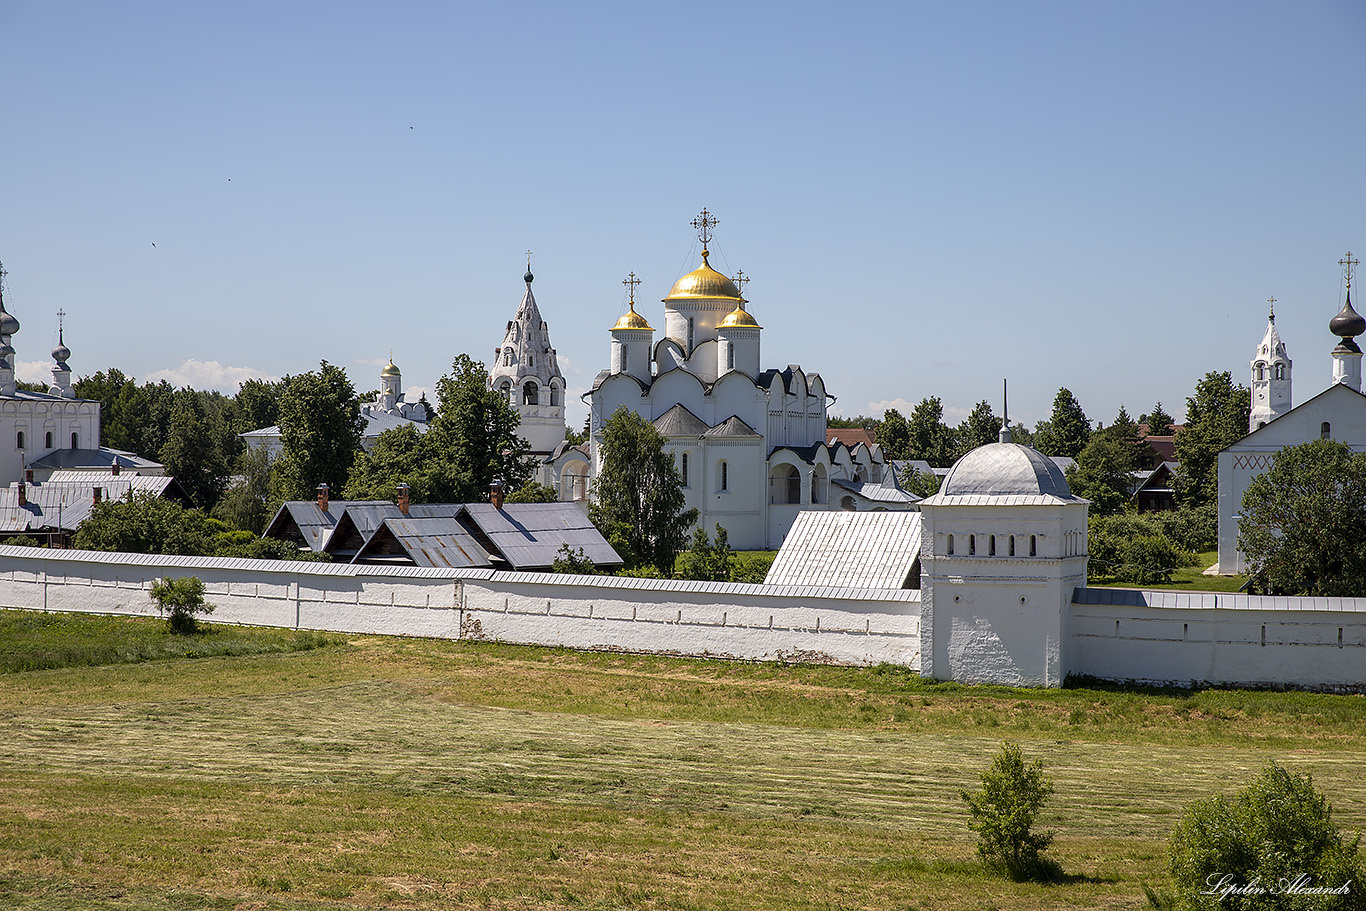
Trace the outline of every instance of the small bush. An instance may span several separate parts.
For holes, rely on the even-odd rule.
[[[1033,833],[1032,829],[1036,818],[1053,789],[1051,782],[1043,775],[1041,761],[1027,764],[1018,745],[1007,742],[991,767],[980,774],[982,787],[976,794],[962,789],[959,796],[968,804],[969,827],[979,835],[978,852],[989,868],[1002,872],[1014,880],[1054,879],[1059,873],[1057,865],[1040,855],[1052,843],[1053,835]]]
[[[675,578],[705,581],[731,581],[731,553],[725,528],[716,523],[714,544],[703,528],[698,527],[688,548],[678,556],[675,566]]]
[[[1108,581],[1147,584],[1170,581],[1172,572],[1183,566],[1194,565],[1195,557],[1163,534],[1157,522],[1145,516],[1123,514],[1111,516],[1092,516],[1088,522],[1088,580],[1096,582]]]
[[[1366,874],[1358,855],[1359,834],[1347,842],[1331,820],[1331,807],[1307,774],[1291,774],[1273,762],[1232,799],[1219,795],[1187,807],[1169,843],[1170,867],[1177,891],[1169,901],[1149,901],[1179,909],[1286,908],[1366,909]],[[1343,889],[1342,895],[1305,893],[1303,889]]]
[[[582,548],[571,549],[567,543],[562,544],[551,567],[552,573],[560,573],[586,575],[593,575],[598,574],[597,566],[592,560],[588,558]]]
[[[741,552],[731,554],[730,581],[734,582],[760,584],[764,582],[775,558],[776,553],[751,553]]]
[[[149,597],[157,603],[159,612],[167,618],[170,631],[175,634],[188,635],[198,631],[197,615],[206,615],[213,612],[214,607],[203,600],[204,584],[199,578],[191,576],[172,579],[165,578],[156,580],[150,589]]]

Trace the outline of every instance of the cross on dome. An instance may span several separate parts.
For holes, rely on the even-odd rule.
[[[699,239],[703,245],[704,256],[709,242],[712,236],[712,229],[720,222],[715,217],[711,215],[705,207],[699,216],[690,223],[698,232]]]
[[[1344,267],[1347,288],[1350,289],[1350,287],[1354,271],[1354,267],[1360,263],[1360,259],[1354,259],[1351,252],[1349,250],[1344,259],[1338,261],[1338,264]]]
[[[1271,305],[1270,309],[1269,320],[1274,323],[1274,304],[1276,300],[1273,296],[1268,299],[1269,304]]]

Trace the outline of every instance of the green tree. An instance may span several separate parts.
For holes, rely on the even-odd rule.
[[[998,441],[1001,427],[1001,419],[995,416],[989,401],[983,400],[977,403],[957,430],[957,456],[960,457],[975,448]]]
[[[859,415],[851,418],[847,417],[833,416],[827,419],[827,426],[833,428],[859,428],[872,431],[876,430],[879,421],[875,418]]]
[[[292,377],[281,397],[279,409],[282,451],[274,467],[273,492],[282,500],[311,499],[318,485],[325,483],[333,490],[343,489],[360,444],[364,424],[353,386],[343,370],[323,360],[319,370]]]
[[[1039,423],[1035,436],[1035,446],[1041,452],[1050,456],[1077,458],[1088,441],[1091,433],[1090,423],[1076,398],[1066,387],[1061,387],[1055,397],[1049,421]]]
[[[141,406],[138,388],[134,380],[113,367],[92,376],[78,379],[73,385],[77,398],[101,401],[101,444],[110,448],[134,452],[140,444],[140,425],[147,410]]]
[[[268,450],[264,447],[247,447],[238,458],[235,464],[235,478],[211,511],[211,516],[234,528],[248,531],[256,535],[261,534],[270,515],[268,508],[270,500],[270,463]]]
[[[685,579],[722,582],[731,580],[731,550],[728,544],[727,531],[722,525],[716,523],[714,544],[702,527],[696,528],[688,548],[677,557],[676,576]]]
[[[239,390],[235,398],[237,407],[237,418],[235,426],[238,433],[242,433],[278,425],[280,418],[280,403],[289,380],[287,376],[284,380],[274,382],[258,379],[247,380],[239,384]]]
[[[955,461],[957,452],[956,433],[944,424],[942,403],[938,397],[927,397],[916,405],[908,422],[909,448],[907,458],[926,461],[934,468],[948,467]]]
[[[411,503],[436,502],[445,489],[445,482],[433,462],[433,447],[427,446],[422,435],[412,423],[405,423],[380,434],[371,450],[358,452],[341,495],[346,500],[370,500],[393,499],[398,483],[408,483]]]
[[[672,573],[677,554],[686,542],[688,529],[697,521],[697,509],[686,509],[682,483],[672,457],[664,449],[664,439],[653,424],[622,406],[603,424],[602,467],[593,483],[593,500],[589,512],[592,521],[630,568],[651,564],[664,574]]]
[[[889,408],[885,413],[882,421],[877,428],[877,439],[882,448],[885,457],[891,459],[905,459],[909,457],[910,447],[910,435],[909,426],[906,419],[897,409]]]
[[[1325,796],[1316,789],[1308,773],[1293,774],[1272,762],[1231,799],[1219,794],[1186,807],[1169,843],[1169,861],[1177,892],[1169,904],[1183,911],[1223,911],[1227,909],[1366,909],[1366,873],[1359,855],[1359,835],[1346,840],[1332,819],[1332,808]],[[1318,895],[1296,889],[1338,889],[1340,894]]]
[[[571,549],[566,542],[560,548],[551,566],[551,572],[582,575],[597,575],[598,571],[596,564],[587,556],[582,548]]]
[[[1217,454],[1247,434],[1250,409],[1250,392],[1244,387],[1234,383],[1230,372],[1209,372],[1198,382],[1194,396],[1187,398],[1186,424],[1175,436],[1175,456],[1180,465],[1174,476],[1174,492],[1179,505],[1195,507],[1208,502],[1217,502]]]
[[[1134,452],[1114,438],[1096,433],[1077,457],[1077,466],[1067,471],[1067,481],[1073,493],[1092,501],[1091,514],[1109,515],[1123,511],[1128,503],[1134,460]]]
[[[1173,434],[1173,418],[1165,412],[1159,400],[1155,405],[1152,413],[1141,419],[1140,423],[1147,423],[1147,436],[1168,436]]]
[[[186,388],[176,395],[176,402],[159,456],[168,474],[176,478],[193,503],[206,509],[212,508],[221,496],[227,481],[227,462],[221,449],[221,441],[215,438],[211,432],[210,422],[200,397],[194,390]]]
[[[1058,867],[1040,855],[1051,844],[1053,835],[1034,833],[1033,827],[1039,813],[1054,788],[1043,772],[1041,762],[1026,763],[1018,744],[1006,743],[990,768],[980,773],[981,788],[976,792],[960,789],[960,797],[968,804],[969,826],[979,837],[978,852],[988,866],[1018,880],[1055,878]]]
[[[1151,450],[1140,440],[1138,423],[1131,418],[1122,404],[1119,411],[1111,425],[1093,436],[1099,435],[1114,441],[1124,447],[1129,453],[1130,470],[1136,471],[1148,468]]]
[[[218,529],[200,510],[184,508],[177,503],[146,492],[132,494],[128,499],[105,500],[94,506],[89,517],[80,525],[73,539],[74,546],[79,549],[149,554],[172,554],[204,556],[214,553],[213,536]]]
[[[941,479],[932,472],[917,471],[914,467],[907,465],[899,478],[902,487],[908,492],[920,498],[928,497],[938,492],[941,485]]]
[[[535,481],[531,481],[524,484],[505,498],[505,502],[512,503],[553,503],[559,501],[558,492],[553,488]]]
[[[1253,585],[1261,591],[1287,595],[1356,596],[1366,590],[1366,454],[1356,454],[1339,441],[1317,440],[1280,450],[1268,471],[1252,479],[1243,498],[1239,528],[1239,547],[1249,563]]]
[[[169,430],[177,399],[177,391],[166,379],[156,383],[146,382],[137,392],[137,406],[142,412],[138,415],[134,442],[129,448],[138,455],[153,460],[158,460]]]
[[[1094,514],[1088,517],[1087,554],[1088,581],[1130,583],[1142,585],[1170,582],[1172,574],[1176,569],[1194,563],[1194,557],[1165,535],[1160,524],[1152,518],[1130,514],[1104,515]]]
[[[536,467],[529,456],[530,446],[517,432],[519,418],[504,396],[488,388],[486,366],[462,353],[454,359],[451,373],[437,381],[439,413],[422,442],[429,455],[427,476],[431,479],[430,495],[439,502],[468,502],[486,499],[494,480],[501,480],[508,492],[514,492],[532,479]]]
[[[212,613],[215,607],[204,600],[204,584],[198,577],[189,576],[177,578],[163,578],[154,581],[149,591],[149,598],[157,604],[159,612],[167,618],[170,633],[186,635],[198,632],[197,616]]]

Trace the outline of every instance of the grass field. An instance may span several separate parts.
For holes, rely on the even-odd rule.
[[[898,668],[851,669],[695,661],[424,640],[333,636],[302,648],[291,631],[249,631],[281,649],[248,654],[95,663],[81,655],[107,654],[110,636],[159,636],[159,623],[0,612],[4,651],[21,651],[26,628],[66,642],[71,666],[0,673],[0,907],[43,909],[827,908],[950,909],[1143,908],[1143,882],[1165,888],[1165,841],[1183,805],[1236,787],[1270,759],[1313,774],[1347,827],[1366,827],[1366,698],[1297,693],[1048,691],[928,683]],[[1058,835],[1051,853],[1073,879],[1065,885],[1016,884],[987,876],[977,863],[958,797],[1008,738],[1042,761],[1057,787],[1044,823]],[[237,632],[215,625],[209,637]]]
[[[1218,561],[1217,550],[1196,555],[1197,563],[1193,566],[1180,568],[1173,572],[1171,583],[1152,583],[1136,586],[1132,583],[1087,583],[1095,587],[1136,588],[1193,591],[1226,592],[1237,592],[1247,582],[1247,575],[1207,576],[1203,574],[1204,570]]]

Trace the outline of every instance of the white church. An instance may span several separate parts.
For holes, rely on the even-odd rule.
[[[1366,395],[1362,395],[1362,352],[1354,338],[1366,332],[1366,320],[1353,309],[1350,296],[1353,267],[1358,264],[1350,252],[1340,262],[1346,273],[1346,300],[1339,313],[1329,322],[1329,330],[1339,341],[1331,352],[1331,378],[1326,389],[1299,406],[1293,406],[1291,382],[1292,363],[1277,329],[1273,309],[1264,335],[1251,362],[1251,406],[1248,435],[1221,452],[1218,457],[1219,573],[1244,574],[1249,568],[1238,546],[1238,516],[1244,496],[1253,478],[1268,470],[1280,449],[1318,439],[1333,439],[1344,443],[1356,451],[1366,451]]]
[[[656,342],[652,325],[635,308],[635,288],[640,284],[633,272],[625,283],[630,290],[628,310],[610,330],[610,367],[598,374],[589,393],[591,473],[601,468],[603,425],[617,409],[623,407],[652,422],[665,438],[682,478],[687,506],[699,509],[699,526],[708,530],[720,523],[735,550],[778,548],[801,509],[885,510],[915,508],[916,498],[901,490],[879,446],[826,444],[827,410],[832,400],[821,377],[792,364],[782,369],[761,367],[761,325],[747,307],[739,286],[749,279],[727,277],[710,265],[708,245],[716,220],[706,209],[693,222],[702,244],[702,265],[677,280],[664,298],[664,335]]]

